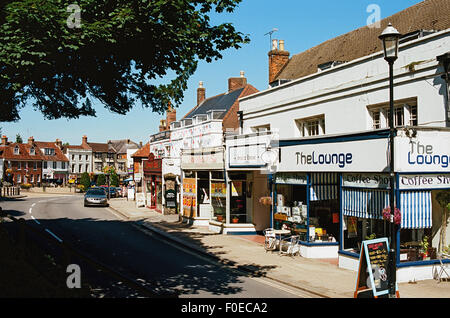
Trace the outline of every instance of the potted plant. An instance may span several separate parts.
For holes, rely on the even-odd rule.
[[[272,205],[272,198],[269,196],[264,196],[259,199],[259,203],[263,205],[268,206]]]
[[[420,244],[421,248],[422,255],[422,259],[424,260],[428,258],[428,251],[429,245],[428,238],[429,237],[425,236]]]
[[[234,216],[232,219],[232,223],[238,223],[239,220],[237,216]]]
[[[223,215],[222,214],[218,214],[217,217],[217,221],[222,222],[223,220]]]

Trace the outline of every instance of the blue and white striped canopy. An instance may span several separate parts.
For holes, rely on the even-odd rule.
[[[431,191],[405,191],[400,193],[400,209],[402,217],[401,222],[401,228],[408,229],[432,228],[432,204]]]
[[[338,187],[339,177],[337,173],[311,173],[311,177],[310,198],[311,201],[316,201],[337,199],[339,196],[339,189]]]
[[[342,198],[342,207],[343,215],[361,218],[372,219],[382,219],[382,210],[388,206],[389,206],[389,192],[385,190],[351,189],[343,189]]]

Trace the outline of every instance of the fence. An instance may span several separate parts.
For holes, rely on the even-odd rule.
[[[20,187],[15,186],[12,186],[8,187],[1,187],[0,190],[0,197],[11,197],[20,195]]]

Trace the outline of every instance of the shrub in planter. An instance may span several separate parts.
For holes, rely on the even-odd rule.
[[[27,190],[31,188],[32,186],[32,184],[26,183],[25,184],[21,184],[20,187],[21,189],[25,189]]]

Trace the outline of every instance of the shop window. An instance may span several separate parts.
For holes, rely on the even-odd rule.
[[[362,241],[367,240],[384,237],[386,237],[388,232],[388,225],[384,220],[380,219],[373,219],[363,218],[348,216],[343,216],[343,249],[346,251],[353,252],[359,255]]]
[[[230,186],[231,186],[230,201],[230,221],[233,223],[247,223],[246,202],[246,183],[245,179],[243,180],[232,180]]]
[[[426,229],[400,229],[400,262],[411,262],[424,260],[431,259],[436,259],[437,254],[436,247],[432,247],[432,231],[430,227]]]

